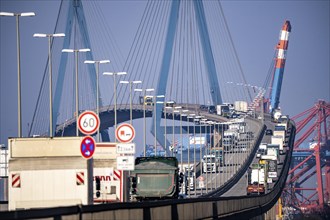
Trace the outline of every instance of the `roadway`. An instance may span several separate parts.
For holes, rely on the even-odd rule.
[[[119,203],[96,205],[84,205],[65,207],[61,207],[50,209],[23,210],[8,212],[1,212],[3,219],[48,219],[53,218],[55,219],[64,217],[67,219],[98,219],[102,218],[113,219],[177,219],[240,219],[247,219],[261,214],[269,210],[275,203],[280,195],[285,183],[289,168],[295,135],[295,126],[293,122],[290,122],[288,150],[287,156],[278,180],[273,190],[264,195],[258,196],[221,197],[217,196],[208,196],[204,198],[200,198],[158,201],[142,203]],[[242,175],[239,171],[237,175]],[[262,142],[259,139],[257,143]],[[216,173],[216,176],[221,175]],[[254,157],[256,155],[250,155]]]
[[[239,181],[230,189],[222,195],[223,197],[236,196],[245,196],[246,194],[246,190],[248,182],[247,170],[245,174],[245,175],[241,177]],[[284,161],[286,156],[285,154],[281,155],[280,156],[279,162],[277,165],[277,176],[279,176],[282,170]],[[267,127],[267,129],[270,129],[274,131],[275,123],[270,121],[269,119],[264,122]],[[262,143],[267,143],[267,144],[271,143],[271,135],[264,135],[262,141]],[[275,182],[268,184],[268,186],[266,189],[266,193],[271,190],[274,186]],[[256,158],[256,154],[255,157],[252,162],[251,164],[254,163],[259,163],[259,158]],[[288,146],[289,136],[286,136],[286,146]]]
[[[242,168],[246,161],[249,157],[254,148],[255,140],[257,136],[260,131],[260,122],[247,117],[244,119],[247,125],[245,128],[245,134],[242,135],[238,142],[237,146],[229,148],[223,152],[223,166],[221,166],[219,172],[209,172],[198,174],[201,172],[197,172],[196,177],[194,186],[198,186],[187,190],[188,197],[194,197],[202,195],[208,193],[225,185],[234,176],[236,172]],[[204,179],[203,183],[200,183],[200,178]],[[199,162],[200,155],[198,155],[198,159],[195,160]],[[202,155],[207,154],[206,152],[202,152]],[[187,158],[186,157],[185,153],[183,158]],[[251,135],[245,135],[247,134],[253,134]],[[200,170],[200,167],[197,169]],[[193,158],[191,161],[193,162]],[[245,187],[246,189],[246,182]],[[190,164],[193,165],[193,163]]]

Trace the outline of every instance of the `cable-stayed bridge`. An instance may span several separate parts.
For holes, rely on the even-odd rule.
[[[130,81],[135,80],[141,80],[142,84],[132,85],[136,88],[154,88],[155,92],[147,93],[147,95],[165,95],[159,101],[174,101],[178,103],[187,103],[199,105],[215,105],[223,102],[232,103],[236,100],[242,100],[251,101],[253,93],[258,91],[247,83],[242,70],[219,2],[207,2],[202,5],[188,1],[183,1],[172,7],[171,1],[161,2],[148,2],[145,11],[126,60],[123,59],[112,33],[106,25],[89,25],[89,15],[91,20],[102,21],[102,14],[95,18],[96,14],[92,12],[97,10],[97,5],[88,1],[83,4],[79,1],[72,3],[64,1],[61,5],[56,26],[54,32],[65,32],[66,36],[64,39],[55,39],[52,43],[54,94],[53,126],[61,124],[75,116],[75,59],[73,54],[61,53],[61,49],[72,48],[90,48],[91,52],[79,53],[78,67],[79,105],[79,112],[88,109],[96,109],[96,66],[84,64],[85,60],[109,59],[112,63],[100,65],[100,106],[110,106],[108,110],[113,110],[115,99],[113,77],[106,77],[101,74],[106,71],[114,72],[125,71],[128,75],[117,77],[117,104],[121,104],[121,108],[129,109],[129,86],[118,83],[122,80]],[[40,93],[31,128],[29,134],[46,134],[48,121],[48,84],[47,78],[48,70],[46,64],[44,81]],[[139,99],[143,94],[132,91],[132,104],[140,103]],[[177,14],[176,19],[171,18],[170,10]],[[164,106],[159,104],[157,108],[157,112]],[[176,20],[173,28],[172,20]],[[83,10],[87,7],[91,10]],[[199,13],[194,11],[203,10]]]
[[[54,98],[53,96],[53,129],[49,127],[48,85],[47,75],[50,67],[46,63],[44,76],[30,130],[29,136],[36,134],[43,136],[76,136],[76,118],[79,113],[85,110],[99,111],[101,122],[100,128],[103,142],[115,141],[114,130],[117,124],[130,120],[130,110],[134,119],[152,117],[150,129],[155,138],[155,149],[158,144],[163,147],[167,155],[171,153],[168,147],[175,145],[171,135],[185,134],[208,133],[216,140],[216,133],[223,137],[224,123],[231,119],[216,115],[204,110],[203,106],[211,106],[238,101],[250,103],[261,98],[267,89],[250,85],[246,80],[236,52],[220,2],[216,1],[148,1],[128,55],[123,57],[115,41],[118,37],[111,32],[107,24],[96,25],[95,19],[102,23],[104,20],[98,9],[97,2],[73,0],[62,1],[54,33],[65,32],[65,38],[51,41]],[[240,192],[233,197],[229,192],[240,184],[246,186],[246,171],[255,159],[255,154],[264,137],[265,128],[273,128],[270,115],[262,113],[263,102],[259,109],[253,108],[249,109],[250,115],[245,113],[246,131],[253,135],[242,140],[242,146],[228,151],[225,164],[220,173],[206,174],[206,192],[188,192],[192,200],[156,202],[152,204],[128,204],[100,207],[96,210],[92,207],[90,212],[102,212],[106,210],[128,210],[129,219],[137,209],[141,219],[153,219],[164,217],[155,211],[156,207],[163,209],[160,213],[166,213],[168,217],[176,219],[200,218],[236,217],[241,215],[252,216],[260,215],[271,208],[275,204],[283,189],[291,158],[291,147],[294,141],[295,127],[293,122],[289,122],[289,131],[285,141],[289,147],[286,155],[281,157],[281,166],[278,180],[265,195],[246,197],[246,189],[241,187]],[[98,66],[84,63],[85,60],[102,60],[109,59],[112,63]],[[121,81],[142,81],[139,85],[132,84],[133,90]],[[153,98],[146,107],[146,90],[153,88],[153,92],[147,94]],[[182,209],[193,210],[197,207],[206,211],[201,213],[188,213]],[[62,53],[63,49],[76,49],[77,53]],[[194,151],[194,158],[185,162],[197,164]],[[113,72],[111,77],[101,74],[104,72]],[[81,53],[77,50],[87,48],[91,50]],[[142,89],[145,93],[139,93],[133,89]],[[120,212],[118,219],[127,215]],[[166,102],[171,102],[170,108],[166,108]],[[76,215],[71,212],[63,215]],[[85,212],[79,208],[81,215]],[[128,72],[120,76],[121,72]],[[153,143],[154,139],[147,142]]]

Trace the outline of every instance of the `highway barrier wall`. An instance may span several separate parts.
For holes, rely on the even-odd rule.
[[[36,209],[4,212],[0,212],[0,219],[62,219],[69,220],[98,219],[142,219],[146,220],[157,219],[230,219],[236,219],[240,218],[247,219],[251,217],[260,215],[266,212],[274,205],[281,194],[285,184],[290,165],[295,135],[295,124],[290,120],[289,137],[289,149],[286,156],[279,180],[268,194],[257,196],[221,197],[184,199],[146,202],[140,203],[136,202],[93,205],[83,205],[66,207],[62,207],[46,209]]]

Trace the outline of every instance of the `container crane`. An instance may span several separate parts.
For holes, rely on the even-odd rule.
[[[291,31],[291,26],[290,21],[286,20],[284,24],[280,33],[279,40],[279,42],[276,47],[276,55],[277,53],[275,60],[275,70],[271,87],[270,105],[269,109],[272,114],[277,110],[279,109],[279,102],[280,96],[283,77],[286,58],[289,40],[289,35]]]

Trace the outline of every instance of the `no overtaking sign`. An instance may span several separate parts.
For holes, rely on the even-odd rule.
[[[132,141],[134,139],[135,135],[135,130],[133,126],[125,123],[126,124],[121,124],[121,125],[117,127],[116,132],[115,132],[117,140],[118,140],[122,143],[128,143]]]

